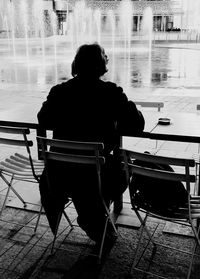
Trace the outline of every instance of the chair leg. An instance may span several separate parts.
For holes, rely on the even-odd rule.
[[[10,182],[3,176],[5,175],[0,174],[0,176],[7,185],[8,186],[8,190],[7,192],[5,202],[7,198],[10,191],[10,190],[13,191],[13,192],[19,199],[23,204],[25,208],[27,206],[26,202],[24,200],[14,188],[13,189],[12,182],[14,178],[14,176],[12,176]],[[5,208],[5,205],[4,206]]]
[[[6,178],[5,180],[5,178],[1,173],[0,176],[4,181],[7,185],[8,187],[5,197],[3,204],[0,211],[0,216],[1,216],[4,209],[6,205],[7,199],[9,195],[11,188],[10,186],[12,182],[13,178],[12,176],[10,183]]]
[[[103,205],[105,209],[107,216],[107,217],[110,221],[113,228],[116,234],[118,234],[118,232],[114,223],[110,215],[110,210],[109,210],[111,203],[111,201],[108,208],[104,200],[103,201]]]
[[[2,206],[0,212],[0,216],[1,216],[4,209],[6,205],[7,199],[10,191],[10,187],[8,187],[8,190],[7,190],[5,198]]]
[[[148,215],[146,214],[144,219],[143,220],[141,216],[136,209],[135,212],[137,216],[140,221],[141,225],[141,229],[138,242],[137,245],[134,259],[133,264],[133,268],[136,268],[137,264],[138,265],[146,250],[149,245],[150,241],[154,246],[153,249],[154,254],[155,253],[156,245],[154,241],[153,242],[153,237],[155,233],[158,226],[158,224],[156,227],[153,233],[151,234],[147,228],[146,226],[146,222]],[[137,259],[139,249],[142,237],[144,230],[147,233],[148,237],[148,241],[141,254],[138,260]]]
[[[103,203],[107,216],[105,223],[104,229],[101,242],[99,253],[98,255],[99,261],[101,261],[101,257],[102,257],[103,250],[105,239],[108,223],[109,220],[116,234],[118,235],[118,232],[114,223],[110,215],[110,210],[109,210],[111,203],[111,201],[108,208],[107,206],[104,200],[103,199]]]
[[[61,214],[59,214],[57,222],[55,231],[53,240],[51,250],[51,252],[49,253],[53,254],[53,251],[55,243],[57,236],[57,234],[58,230],[62,215],[62,212],[59,213]]]
[[[133,263],[133,267],[136,267],[139,261],[136,262],[139,248],[140,246],[140,244],[142,237],[144,229],[144,227],[145,226],[141,225],[141,229],[138,242],[137,245],[135,253],[135,255]]]
[[[39,210],[38,216],[34,230],[34,234],[36,234],[36,233],[38,226],[40,218],[42,213],[42,210],[43,208],[41,204],[40,208],[40,212]]]
[[[149,231],[146,226],[146,222],[148,215],[149,214],[146,214],[144,219],[143,220],[137,209],[133,206],[133,209],[137,216],[141,224],[144,228],[144,229],[146,232],[149,238],[153,245],[155,245],[155,242],[153,241],[151,233]]]
[[[109,217],[107,217],[106,220],[103,233],[101,243],[99,252],[98,257],[100,261],[102,256],[103,250],[103,248],[105,239],[107,227],[108,223]]]
[[[63,214],[71,227],[72,229],[73,227],[73,225],[70,219],[64,210],[63,209]]]
[[[198,228],[196,229],[192,221],[190,221],[191,226],[196,240],[199,246],[200,246],[200,240],[199,236],[200,226],[199,220],[197,220]]]
[[[196,249],[198,244],[196,240],[195,242],[195,245],[194,245],[191,258],[189,267],[187,275],[187,279],[189,279],[191,274],[193,262],[194,257]]]
[[[197,220],[198,227],[197,230],[195,228],[192,222],[191,223],[192,228],[195,238],[195,243],[193,249],[191,258],[189,267],[187,275],[187,279],[189,279],[191,274],[192,269],[193,261],[195,255],[196,249],[199,244],[200,247],[199,231],[200,233],[200,225],[198,221],[200,220]]]
[[[60,214],[59,214],[56,227],[53,241],[52,243],[51,254],[53,254],[53,251],[55,243],[57,236],[57,234],[58,230],[62,215],[62,213],[68,222],[71,228],[71,231],[74,227],[74,226],[66,213],[64,209],[61,213],[60,211]]]

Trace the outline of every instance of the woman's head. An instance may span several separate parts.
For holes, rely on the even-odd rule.
[[[79,47],[77,51],[74,59],[72,63],[72,76],[83,76],[96,77],[98,78],[103,75],[107,72],[107,68],[106,66],[108,62],[108,60],[104,50],[99,44],[95,43],[93,44],[85,44]]]

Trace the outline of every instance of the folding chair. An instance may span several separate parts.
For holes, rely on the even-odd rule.
[[[17,181],[22,181],[34,183],[38,183],[44,167],[43,161],[32,158],[31,151],[30,147],[33,146],[33,142],[27,138],[27,135],[30,134],[30,130],[27,128],[23,128],[7,126],[0,126],[0,131],[1,135],[0,140],[0,145],[4,145],[4,148],[13,146],[17,149],[22,148],[23,153],[15,153],[6,158],[0,162],[0,178],[4,181],[7,186],[6,194],[0,212],[1,217],[3,212],[6,206],[10,191],[12,191],[21,202],[24,208],[26,208],[28,204],[33,204],[30,202],[25,201],[21,194],[16,190],[14,183]],[[5,222],[19,225],[25,227],[23,226],[34,228],[34,233],[36,232],[42,210],[42,206],[43,205],[39,204],[38,217],[35,226],[19,223],[13,221],[5,220],[5,218],[1,218],[0,220]],[[29,220],[29,222],[36,217],[34,215],[33,218]],[[29,186],[27,182],[27,184],[27,189]]]
[[[149,243],[152,243],[155,251],[158,244],[162,246],[174,249],[191,255],[190,263],[187,275],[187,278],[190,278],[193,261],[197,246],[200,246],[199,228],[200,210],[200,196],[193,196],[190,194],[191,188],[191,184],[195,182],[196,177],[191,172],[195,166],[195,161],[191,159],[173,158],[141,153],[121,149],[120,151],[122,158],[128,181],[131,181],[131,175],[140,175],[147,178],[149,177],[159,179],[169,180],[169,183],[173,181],[179,181],[183,183],[187,191],[188,203],[178,208],[172,213],[170,215],[166,214],[162,214],[149,206],[146,201],[144,202],[139,201],[135,194],[135,190],[133,184],[130,188],[130,182],[129,186],[130,199],[132,208],[135,212],[141,224],[141,229],[140,234],[133,265],[135,269],[154,276],[151,272],[143,270],[138,266],[140,261],[144,254]],[[184,251],[180,249],[170,247],[154,241],[154,237],[155,231],[151,234],[146,224],[148,216],[183,225],[191,228],[192,230],[195,242],[192,252]],[[173,165],[175,169],[175,172],[156,170],[151,168],[143,167],[134,164],[134,159],[140,160],[140,162],[144,162],[160,164],[166,164]],[[147,245],[139,255],[140,246],[142,237],[144,230],[147,234],[149,240]],[[144,218],[141,214],[141,211],[145,216]],[[160,276],[161,279],[166,277]],[[158,196],[157,199],[162,198]],[[159,275],[155,276],[159,278]]]
[[[92,142],[84,142],[61,140],[53,139],[41,137],[37,137],[38,143],[41,147],[41,155],[44,160],[47,177],[48,184],[51,189],[51,183],[49,177],[49,162],[55,161],[56,162],[63,162],[77,164],[77,166],[84,165],[91,165],[95,166],[97,175],[98,183],[98,189],[100,198],[105,211],[106,216],[106,220],[103,232],[102,238],[98,255],[98,259],[101,260],[105,238],[108,224],[109,219],[116,233],[117,231],[110,214],[110,211],[102,195],[101,188],[101,168],[105,163],[105,158],[102,156],[100,154],[104,147],[102,143]],[[58,218],[57,226],[56,231],[54,237],[52,249],[53,249],[57,234],[61,218]],[[54,148],[59,148],[59,152],[52,152],[51,150],[52,146]],[[73,226],[69,219],[68,221],[72,227]],[[90,154],[88,155],[81,155],[83,154]],[[60,215],[62,215],[62,211]],[[72,181],[69,182],[72,183]]]

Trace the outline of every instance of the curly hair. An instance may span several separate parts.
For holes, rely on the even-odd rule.
[[[95,43],[93,44],[85,44],[79,47],[77,51],[74,59],[71,66],[71,72],[73,77],[78,76],[91,76],[99,78],[99,77],[104,75],[107,71],[107,67],[106,66],[108,62],[108,60],[104,50],[99,44]]]

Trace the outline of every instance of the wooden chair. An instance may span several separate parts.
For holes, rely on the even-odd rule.
[[[134,101],[136,105],[138,105],[142,107],[146,107],[150,108],[152,107],[156,107],[158,111],[161,111],[161,107],[162,108],[164,107],[164,103],[162,102],[156,102],[140,101]]]
[[[196,176],[191,174],[191,169],[193,169],[195,165],[195,161],[191,159],[173,158],[141,153],[121,149],[119,152],[122,157],[123,163],[129,183],[129,189],[131,205],[141,224],[141,227],[139,239],[134,260],[133,268],[151,275],[153,273],[143,270],[138,266],[142,258],[149,243],[153,243],[154,251],[158,244],[162,246],[174,249],[191,255],[190,263],[187,275],[187,278],[190,278],[194,256],[195,256],[196,247],[200,245],[199,229],[200,209],[200,196],[193,196],[190,194],[191,184],[195,182]],[[178,208],[168,216],[166,215],[151,209],[146,202],[139,201],[133,193],[136,190],[130,187],[131,174],[133,175],[139,175],[146,178],[151,177],[151,178],[169,180],[169,183],[173,181],[178,181],[183,182],[187,190],[188,202],[185,206]],[[190,227],[192,230],[194,238],[194,248],[192,252],[184,251],[180,249],[173,248],[154,241],[154,237],[155,231],[151,234],[146,224],[148,216],[179,224],[183,226]],[[152,168],[142,167],[134,164],[134,160],[139,160],[144,163],[168,164],[174,166],[175,172],[156,170]],[[143,250],[138,258],[140,247],[143,232],[145,232],[149,239],[147,246]],[[183,168],[183,172],[179,170]],[[158,196],[158,199],[163,198]],[[140,214],[143,213],[145,217]],[[162,276],[159,278],[166,278]],[[150,188],[150,185],[146,186]],[[179,172],[176,171],[177,168]]]
[[[80,167],[80,164],[85,165],[91,165],[95,166],[98,181],[98,185],[99,195],[104,208],[106,216],[107,216],[98,255],[99,260],[101,260],[106,232],[109,219],[114,229],[117,234],[117,231],[110,215],[110,211],[106,204],[102,195],[101,188],[101,168],[105,162],[105,158],[102,156],[100,154],[104,147],[102,143],[90,142],[86,142],[70,141],[53,139],[41,137],[37,137],[38,142],[42,149],[42,153],[41,155],[44,159],[47,177],[49,188],[51,185],[49,178],[48,166],[50,161],[71,163],[76,164]],[[54,238],[53,245],[56,239],[58,229],[61,217],[58,220],[57,227]],[[58,153],[50,151],[51,147],[56,148],[60,148]],[[88,154],[89,151],[89,155],[81,155],[84,154]],[[68,153],[66,155],[66,149]],[[74,183],[71,180],[70,183]]]
[[[39,204],[39,210],[36,224],[35,226],[31,226],[27,224],[18,223],[14,221],[7,220],[4,218],[2,218],[3,212],[7,203],[10,191],[12,191],[21,202],[24,209],[26,209],[27,205],[30,204],[38,206],[38,204],[33,204],[29,202],[25,201],[21,194],[16,190],[14,183],[17,181],[22,181],[34,183],[38,184],[41,175],[44,167],[43,161],[37,160],[32,158],[31,151],[31,146],[33,146],[33,142],[27,138],[27,135],[30,134],[30,130],[27,128],[22,128],[7,126],[0,126],[0,134],[1,132],[0,143],[2,149],[7,146],[12,148],[13,146],[17,149],[22,148],[24,153],[19,153],[19,151],[13,154],[13,153],[8,157],[4,158],[0,163],[0,178],[4,181],[7,186],[6,194],[0,211],[1,221],[19,225],[23,227],[25,226],[29,227],[34,228],[34,233],[36,232],[42,210],[41,204]],[[29,183],[27,183],[27,188],[29,187]]]

